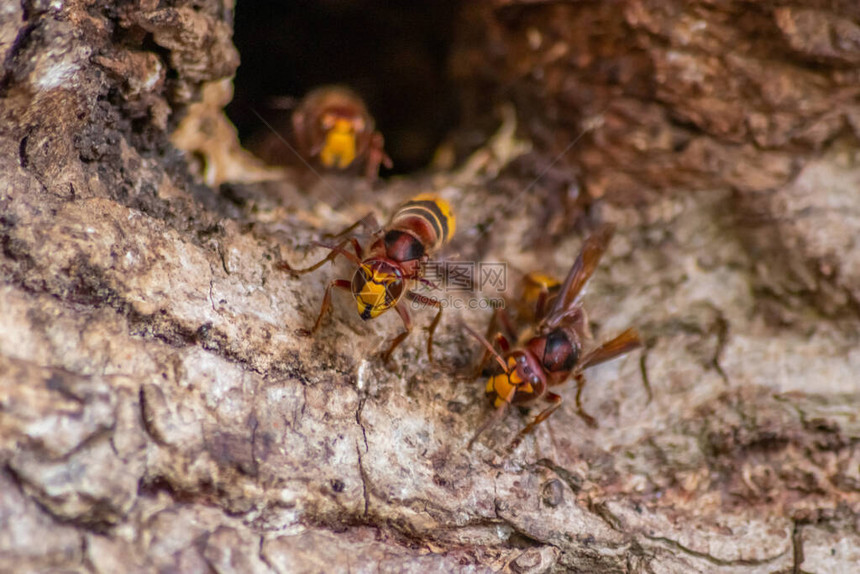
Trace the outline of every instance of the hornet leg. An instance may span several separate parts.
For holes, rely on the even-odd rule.
[[[537,415],[534,420],[521,430],[507,448],[507,452],[512,452],[521,442],[525,436],[534,431],[537,426],[551,416],[559,407],[563,400],[561,396],[550,392],[545,397],[551,404],[544,410]]]
[[[331,292],[332,288],[337,288],[349,291],[351,290],[351,282],[346,280],[339,279],[331,281],[326,289],[318,318],[311,330],[302,329],[298,331],[298,335],[307,337],[315,334],[319,329],[323,318],[331,305]]]

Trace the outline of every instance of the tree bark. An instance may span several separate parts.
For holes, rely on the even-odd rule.
[[[292,173],[276,174],[242,152],[220,109],[239,58],[231,39],[231,2],[67,2],[10,4],[2,8],[0,112],[0,571],[353,572],[851,572],[860,561],[860,355],[857,351],[860,254],[853,248],[860,226],[860,11],[854,2],[559,2],[486,0],[465,5],[451,66],[463,99],[464,121],[451,146],[462,155],[468,130],[503,117],[493,137],[453,167],[380,185],[326,175],[304,190]],[[295,334],[315,320],[325,285],[352,272],[346,262],[297,278],[277,269],[281,260],[297,266],[322,256],[310,243],[376,209],[382,221],[406,198],[432,189],[450,200],[458,217],[457,237],[448,253],[461,261],[506,262],[508,295],[524,270],[565,274],[581,245],[582,231],[603,220],[619,228],[584,300],[598,341],[636,325],[646,341],[643,350],[589,371],[583,402],[600,426],[592,430],[575,414],[572,384],[560,409],[509,455],[503,449],[534,414],[508,413],[468,449],[466,444],[492,410],[472,372],[481,351],[459,323],[484,331],[489,311],[446,308],[430,363],[424,347],[432,313],[415,311],[416,329],[386,366],[377,356],[402,327],[393,313],[362,323],[345,295],[313,339]]]

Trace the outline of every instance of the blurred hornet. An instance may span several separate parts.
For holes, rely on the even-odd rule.
[[[270,165],[296,166],[298,161],[313,169],[319,169],[351,174],[362,173],[371,181],[377,179],[380,164],[390,168],[393,162],[384,151],[384,137],[374,129],[374,121],[361,98],[350,89],[342,86],[326,86],[314,90],[308,94],[296,105],[291,98],[278,98],[272,102],[273,110],[280,113],[270,130],[258,134],[248,142],[249,150]],[[290,142],[284,139],[280,132],[291,130]],[[279,117],[287,109],[293,109],[292,114],[286,117]]]
[[[522,312],[517,315],[528,326],[517,334],[505,309],[498,309],[490,324],[486,338],[465,327],[486,349],[481,365],[481,370],[492,355],[498,364],[490,372],[486,387],[487,396],[492,400],[497,413],[483,424],[469,442],[469,447],[491,423],[500,417],[509,405],[528,406],[542,399],[550,404],[514,438],[508,449],[513,450],[527,434],[531,432],[560,406],[563,397],[548,390],[552,386],[560,385],[572,376],[577,384],[576,403],[578,415],[590,426],[596,427],[596,421],[584,411],[581,402],[581,394],[586,382],[583,370],[621,356],[642,345],[635,329],[628,329],[612,339],[586,351],[592,340],[586,313],[580,302],[584,287],[596,268],[613,234],[613,228],[607,224],[588,237],[563,283],[539,273],[528,274],[524,281]],[[500,354],[488,340],[499,346]],[[498,330],[499,324],[506,334]]]
[[[355,299],[359,316],[365,320],[375,318],[391,308],[395,309],[404,323],[406,331],[397,336],[383,355],[386,362],[396,347],[408,336],[412,329],[412,321],[402,298],[437,308],[437,313],[430,326],[427,346],[428,356],[432,361],[432,344],[434,331],[441,318],[442,307],[439,301],[412,291],[414,284],[418,282],[434,287],[423,275],[429,256],[450,240],[455,230],[455,218],[448,202],[429,194],[420,194],[398,208],[384,228],[380,228],[372,213],[337,235],[342,237],[361,225],[373,230],[374,239],[366,254],[355,237],[346,239],[333,246],[316,243],[332,251],[328,256],[312,266],[302,269],[293,269],[283,261],[278,267],[297,274],[310,272],[341,255],[356,264],[357,268],[351,280],[337,279],[331,281],[325,291],[319,316],[310,331],[304,330],[300,333],[307,336],[317,333],[324,316],[331,304],[331,289],[335,288],[350,291]],[[354,254],[346,250],[347,243],[352,243]]]
[[[374,129],[374,121],[361,98],[350,89],[340,86],[329,86],[316,89],[306,96],[292,115],[293,132],[298,150],[309,161],[317,163],[324,168],[336,171],[354,171],[363,165],[364,175],[371,180],[377,179],[380,164],[392,168],[392,161],[384,151],[384,137]]]

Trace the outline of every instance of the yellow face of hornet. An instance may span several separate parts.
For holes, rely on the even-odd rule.
[[[356,156],[357,138],[356,133],[363,130],[363,122],[359,119],[350,119],[326,114],[322,121],[323,128],[326,132],[325,139],[320,155],[320,160],[324,166],[331,168],[345,169],[354,161]]]
[[[507,362],[509,372],[491,376],[488,380],[485,393],[493,399],[493,405],[496,409],[506,402],[512,402],[513,396],[516,392],[533,393],[534,389],[531,383],[523,379],[517,367],[517,362],[512,355]]]
[[[402,269],[387,261],[379,259],[373,259],[364,262],[356,271],[352,280],[352,292],[356,301],[359,315],[365,320],[374,318],[396,305],[404,293],[404,285]]]

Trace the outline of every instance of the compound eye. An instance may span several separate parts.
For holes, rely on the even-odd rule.
[[[399,300],[403,293],[403,281],[398,278],[393,280],[388,284],[386,289],[388,294],[388,299],[395,303]]]
[[[355,272],[352,279],[352,285],[351,287],[354,294],[359,294],[364,290],[366,285],[372,277],[372,272],[369,267],[362,265]]]
[[[579,356],[579,349],[573,345],[563,330],[554,330],[546,338],[546,342],[542,364],[549,372],[561,372],[571,370],[577,363]]]

